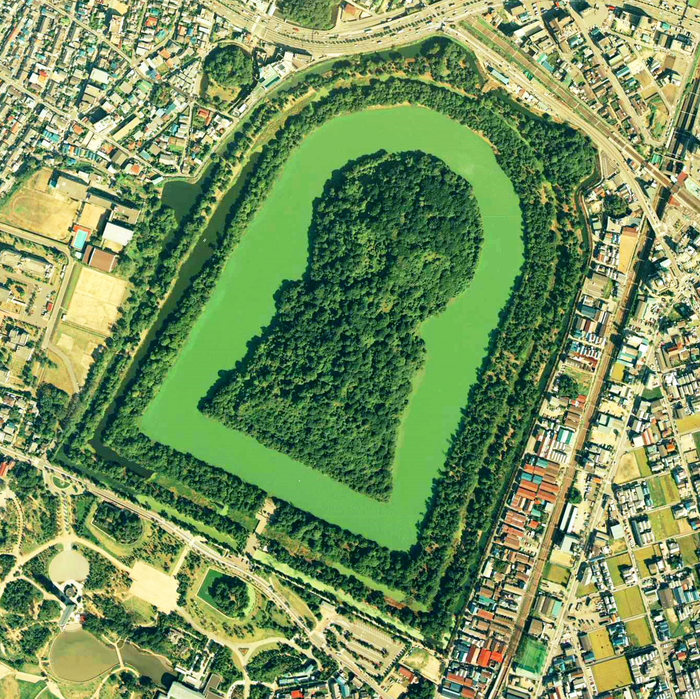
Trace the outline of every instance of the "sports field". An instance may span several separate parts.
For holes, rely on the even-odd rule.
[[[68,306],[65,321],[93,331],[105,336],[109,334],[112,325],[117,319],[119,315],[119,307],[125,298],[127,289],[127,282],[119,278],[88,267],[81,267],[79,278]]]
[[[528,672],[535,674],[540,674],[543,670],[547,655],[548,649],[547,645],[529,636],[525,636],[521,642],[516,655],[514,662],[518,667]]]
[[[601,628],[589,633],[588,638],[591,644],[594,655],[597,660],[604,660],[615,655],[607,628]]]
[[[71,236],[70,228],[77,214],[79,203],[48,188],[48,181],[52,171],[44,169],[33,175],[10,199],[0,210],[0,221],[60,241],[67,241]]]
[[[592,666],[592,670],[598,692],[601,693],[630,685],[633,680],[629,666],[625,657],[618,657]]]
[[[616,591],[614,592],[614,596],[618,609],[619,614],[621,619],[627,619],[631,617],[639,616],[645,612],[645,608],[640,589],[635,586]]]

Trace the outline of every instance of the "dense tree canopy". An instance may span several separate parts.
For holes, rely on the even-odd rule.
[[[558,395],[564,398],[575,400],[582,393],[578,383],[575,378],[568,374],[562,374],[558,381]]]
[[[106,502],[101,502],[98,507],[93,517],[93,522],[118,542],[124,544],[134,544],[139,538],[143,530],[141,519],[137,514],[121,508],[116,507]]]
[[[433,699],[436,693],[434,685],[430,682],[421,677],[415,682],[410,685],[406,694],[409,699]]]
[[[627,201],[621,196],[614,194],[608,194],[604,200],[604,211],[613,218],[618,218],[626,215],[630,210]]]
[[[0,600],[0,605],[8,611],[24,615],[29,614],[41,597],[41,594],[34,585],[25,580],[20,579],[13,581],[7,583],[3,594]]]
[[[207,76],[223,87],[245,87],[254,82],[256,76],[255,63],[251,55],[235,44],[214,48],[207,56],[204,62],[204,70]]]
[[[215,580],[208,588],[208,594],[214,601],[218,609],[229,617],[242,617],[249,603],[249,597],[248,588],[245,582],[239,578],[222,575]]]
[[[67,455],[86,470],[180,510],[186,504],[188,516],[217,528],[238,516],[249,517],[260,507],[266,494],[235,476],[169,446],[149,441],[138,429],[139,418],[187,340],[189,331],[207,301],[228,258],[261,205],[291,150],[313,129],[338,115],[372,107],[411,103],[434,109],[477,131],[493,145],[498,161],[521,199],[526,260],[468,401],[468,407],[427,503],[417,542],[411,551],[391,551],[280,501],[266,535],[268,548],[276,558],[422,630],[428,642],[440,644],[471,583],[485,539],[513,468],[519,463],[543,387],[541,379],[567,321],[585,264],[575,194],[580,182],[592,173],[595,153],[585,136],[567,126],[533,117],[498,90],[482,93],[472,53],[443,37],[425,42],[417,56],[405,57],[395,52],[360,55],[337,62],[323,72],[311,72],[255,107],[232,136],[223,159],[216,156],[196,203],[180,224],[166,207],[158,210],[155,198],[134,242],[137,281],[109,346],[92,365],[71,430],[63,432]],[[205,229],[208,214],[281,112],[287,118],[262,149],[210,257],[168,318],[159,317],[156,333],[125,392],[115,398],[146,328],[151,324],[184,256]],[[116,400],[118,406],[101,435],[119,454],[182,483],[201,494],[208,505],[185,498],[84,447]],[[405,593],[408,605],[397,607],[359,578],[342,574],[329,560]],[[316,91],[313,103],[287,114],[297,101]],[[153,238],[167,243],[142,252],[150,231]],[[425,612],[417,610],[412,600],[420,600],[430,608]],[[168,638],[159,627],[157,640]],[[131,638],[143,646],[147,639]]]
[[[306,27],[320,29],[329,28],[333,26],[332,17],[333,11],[339,4],[339,0],[280,0],[279,5],[280,12],[283,16],[291,21]]]
[[[246,667],[250,679],[259,682],[273,682],[283,675],[299,671],[309,662],[309,658],[290,646],[282,646],[278,648],[265,649],[258,652],[247,662]]]
[[[38,414],[34,422],[34,431],[43,438],[48,440],[53,436],[57,422],[61,420],[65,417],[70,397],[67,393],[51,384],[45,383],[38,388],[36,397]]]
[[[483,232],[477,206],[469,184],[434,156],[416,152],[393,154],[379,152],[349,164],[329,181],[322,197],[315,202],[310,232],[310,256],[304,279],[283,284],[277,296],[277,314],[241,363],[200,405],[206,414],[257,438],[261,442],[330,474],[354,488],[378,498],[387,498],[391,488],[391,471],[398,425],[409,400],[413,378],[424,361],[425,347],[417,327],[465,289],[473,273]]]

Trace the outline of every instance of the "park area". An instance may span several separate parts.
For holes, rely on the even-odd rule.
[[[79,203],[49,188],[48,184],[52,170],[42,169],[30,177],[10,198],[0,210],[0,222],[4,223],[48,237],[58,241],[67,241],[71,235],[70,228],[77,214]]]
[[[633,680],[627,659],[624,657],[618,657],[604,662],[593,665],[592,670],[597,689],[599,693],[605,692],[630,685]]]
[[[197,592],[197,597],[212,607],[225,616],[229,616],[220,607],[210,593],[211,586],[219,580],[230,577],[214,569],[210,568],[208,571]],[[256,597],[253,591],[249,588],[247,592],[247,603],[245,607],[237,617],[246,617],[252,612],[255,605]]]
[[[173,577],[141,561],[137,561],[130,572],[130,576],[133,581],[129,591],[134,596],[151,604],[159,610],[167,614],[175,610],[178,600],[178,581]]]
[[[54,557],[51,561],[49,567],[49,577],[55,584],[60,584],[70,581],[84,581],[88,576],[90,568],[88,560],[80,553],[73,549],[66,549]]]
[[[112,326],[119,316],[119,308],[125,298],[127,290],[127,282],[117,277],[86,267],[81,267],[75,288],[69,290],[70,300],[67,300],[68,308],[64,321],[105,336],[109,334]]]

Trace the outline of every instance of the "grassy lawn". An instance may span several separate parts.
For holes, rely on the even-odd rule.
[[[543,574],[545,579],[551,582],[565,586],[567,585],[570,578],[571,572],[570,570],[562,566],[548,562],[545,566]]]
[[[649,467],[646,453],[645,448],[636,449],[633,453],[637,462],[638,467],[639,471],[641,477],[647,477],[652,475]]]
[[[671,475],[669,474],[664,474],[657,477],[652,478],[647,481],[653,503],[655,507],[661,507],[679,502],[679,494],[678,489]]]
[[[696,535],[691,535],[679,538],[676,540],[680,547],[682,556],[685,564],[693,566],[700,562],[696,551],[698,547],[698,541]]]
[[[592,647],[596,660],[604,660],[614,656],[614,651],[607,628],[605,627],[589,633],[588,637]]]
[[[670,537],[677,536],[680,532],[679,523],[674,519],[670,508],[667,508],[649,513],[649,517],[651,524],[654,537],[658,540],[666,539]]]
[[[122,603],[125,608],[135,616],[139,625],[146,626],[152,625],[155,620],[156,614],[155,608],[147,602],[136,597],[129,597],[122,602]]]
[[[680,434],[685,434],[689,432],[693,432],[700,429],[700,413],[699,413],[682,418],[677,421],[677,427]]]
[[[594,583],[590,583],[586,584],[579,584],[576,593],[576,597],[584,597],[588,595],[592,594],[596,592],[596,587]]]
[[[46,683],[42,681],[33,684],[29,682],[18,680],[17,682],[20,693],[20,699],[35,699],[46,687]]]
[[[625,625],[630,643],[636,647],[643,647],[654,642],[647,618],[643,617],[625,623]]]
[[[656,400],[662,397],[662,392],[660,386],[652,389],[644,389],[642,393],[642,398],[646,400]]]
[[[626,657],[618,657],[593,666],[592,670],[597,688],[600,693],[632,684],[632,677]]]
[[[608,568],[609,568],[613,583],[616,587],[624,584],[620,568],[633,565],[629,553],[624,553],[617,556],[607,559]]]
[[[645,609],[640,589],[637,587],[632,587],[614,592],[614,595],[620,617],[624,619],[641,615],[645,612]]]
[[[640,574],[642,578],[650,577],[651,573],[646,562],[661,555],[660,547],[656,543],[654,545],[635,550],[634,555]]]

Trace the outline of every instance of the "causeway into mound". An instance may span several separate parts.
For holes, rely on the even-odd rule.
[[[142,419],[141,428],[147,436],[227,470],[312,513],[394,549],[406,549],[416,541],[416,525],[422,517],[433,478],[438,474],[472,385],[485,354],[489,336],[508,297],[523,260],[519,200],[488,143],[470,129],[434,111],[416,106],[365,111],[335,118],[311,133],[289,157],[263,206],[230,259],[206,308],[195,324],[188,341]],[[219,371],[228,369],[245,354],[247,343],[269,323],[275,311],[273,296],[283,280],[300,278],[305,270],[308,253],[308,231],[314,199],[322,194],[326,180],[349,160],[383,149],[390,152],[418,150],[433,154],[472,184],[483,222],[484,240],[476,273],[467,290],[451,303],[445,312],[428,320],[421,328],[427,351],[425,367],[417,376],[411,401],[401,424],[393,472],[394,486],[390,502],[380,503],[283,454],[264,447],[253,438],[205,417],[196,409],[199,400],[217,379]]]

